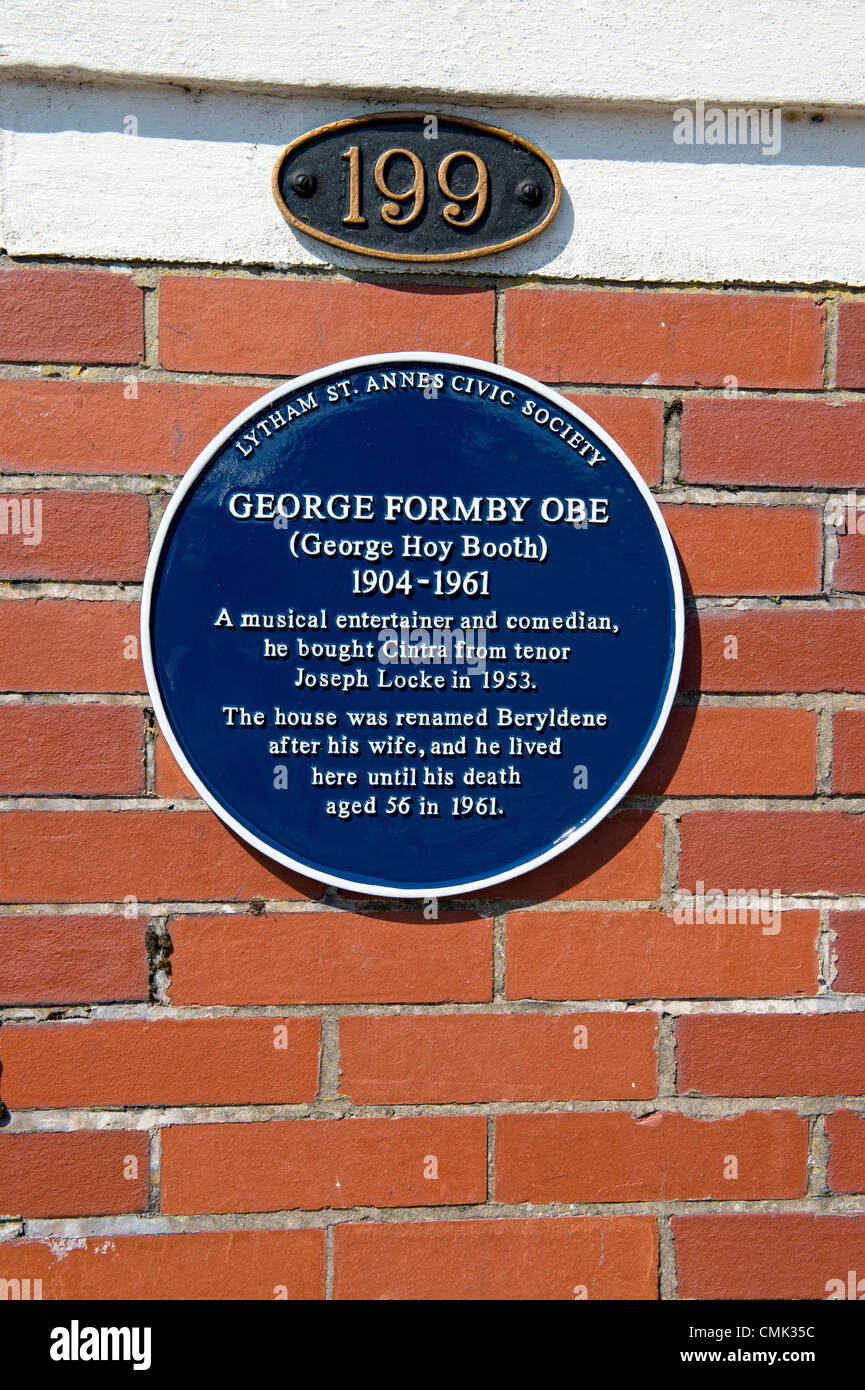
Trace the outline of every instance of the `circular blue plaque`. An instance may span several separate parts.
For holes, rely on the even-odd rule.
[[[223,429],[199,456],[170,500],[149,558],[142,609],[143,664],[159,724],[181,768],[204,800],[246,842],[292,869],[361,894],[409,897],[475,893],[551,859],[587,834],[619,801],[649,759],[668,715],[678,681],[683,639],[683,599],[673,544],[649,489],[611,436],[564,397],[527,377],[486,362],[433,352],[355,358],[293,380],[256,402]]]

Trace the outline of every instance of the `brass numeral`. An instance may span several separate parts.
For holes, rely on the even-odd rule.
[[[376,186],[385,197],[393,200],[382,205],[380,214],[383,221],[390,226],[407,226],[417,219],[423,209],[426,185],[424,168],[418,156],[411,151],[396,148],[386,151],[379,158],[376,164],[374,174]],[[395,191],[387,184],[385,175],[388,162],[395,156],[403,156],[411,162],[413,170],[413,179],[409,188],[402,192]],[[404,216],[400,217],[401,205],[413,198],[412,206]]]
[[[470,227],[480,219],[487,205],[489,180],[487,167],[482,159],[472,152],[461,150],[452,152],[443,159],[438,170],[438,179],[439,187],[446,197],[453,200],[446,205],[442,214],[445,221],[454,226],[461,227]],[[452,162],[459,158],[466,158],[474,164],[477,176],[474,189],[462,195],[455,194],[449,184],[449,173]],[[460,220],[459,215],[465,205],[477,198],[476,208],[470,217]]]
[[[367,221],[361,212],[361,190],[360,183],[361,167],[360,150],[358,146],[354,145],[341,156],[349,161],[349,214],[342,219],[344,225],[367,226]]]

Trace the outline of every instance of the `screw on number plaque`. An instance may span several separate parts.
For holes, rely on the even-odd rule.
[[[462,118],[397,111],[335,122],[302,135],[282,152],[273,171],[272,191],[282,214],[299,231],[346,250],[384,259],[439,262],[483,256],[515,246],[542,232],[556,215],[561,197],[561,181],[553,161],[528,140],[498,128]]]

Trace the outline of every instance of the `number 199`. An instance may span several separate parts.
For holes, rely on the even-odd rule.
[[[390,227],[408,227],[418,219],[425,207],[427,187],[426,172],[420,159],[414,152],[401,148],[392,148],[381,154],[374,167],[374,184],[385,200],[380,207],[380,219]],[[489,174],[485,162],[474,152],[459,150],[446,154],[437,168],[437,183],[447,201],[440,215],[449,225],[466,229],[477,223],[486,209],[489,193]],[[345,226],[367,226],[367,221],[362,209],[361,167],[361,149],[355,144],[342,154],[349,164],[348,214],[342,219]],[[454,191],[451,181],[452,165],[459,159],[469,160],[475,168],[474,187],[462,193]],[[395,157],[402,157],[411,164],[411,181],[408,186],[394,188],[389,180],[390,162]]]

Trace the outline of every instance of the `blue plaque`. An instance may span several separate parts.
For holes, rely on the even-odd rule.
[[[143,661],[158,720],[178,763],[204,800],[245,842],[292,869],[360,894],[406,897],[475,893],[548,861],[587,834],[620,800],[652,754],[673,702],[683,650],[683,600],[675,551],[657,506],[631,462],[603,429],[563,397],[529,378],[489,363],[445,354],[404,353],[352,359],[293,380],[253,404],[217,435],[186,474],[165,512],[148,564],[142,612]]]

